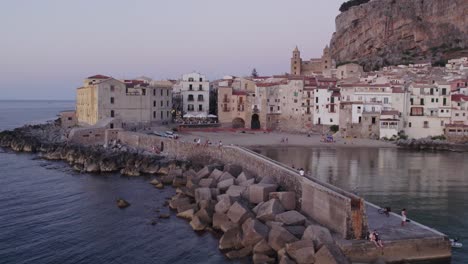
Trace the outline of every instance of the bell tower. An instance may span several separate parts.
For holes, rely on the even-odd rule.
[[[301,67],[302,61],[300,56],[300,52],[297,46],[296,47],[293,51],[292,57],[291,60],[291,75],[301,75]]]

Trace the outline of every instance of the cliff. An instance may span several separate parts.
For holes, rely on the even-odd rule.
[[[367,3],[353,7],[337,16],[336,21],[336,31],[333,35],[330,45],[331,56],[339,63],[354,61],[364,65],[367,70],[386,65],[407,64],[422,61],[430,61],[435,62],[461,56],[467,56],[468,52],[468,0],[374,0]]]

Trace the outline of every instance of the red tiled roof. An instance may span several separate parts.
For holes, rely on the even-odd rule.
[[[393,87],[392,89],[392,93],[404,93],[403,89],[400,87]]]
[[[395,110],[385,110],[381,112],[381,115],[399,115],[399,111]]]
[[[468,95],[460,94],[455,94],[451,95],[451,100],[456,102],[463,101],[468,101]]]
[[[235,95],[239,95],[237,96],[242,95],[247,95],[247,92],[243,91],[233,91],[234,92],[231,94]]]
[[[103,75],[98,74],[98,75],[91,76],[86,79],[109,79],[110,77]]]

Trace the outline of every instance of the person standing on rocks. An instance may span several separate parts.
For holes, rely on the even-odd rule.
[[[300,168],[299,171],[300,176],[304,176],[305,174],[305,172],[303,168]]]

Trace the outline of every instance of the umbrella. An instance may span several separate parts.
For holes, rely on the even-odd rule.
[[[208,116],[204,113],[201,113],[195,116],[198,118],[205,118]]]
[[[211,118],[215,118],[218,116],[211,114],[209,114],[208,117]]]
[[[194,115],[190,114],[186,114],[182,117],[187,118],[191,118],[196,117]]]

